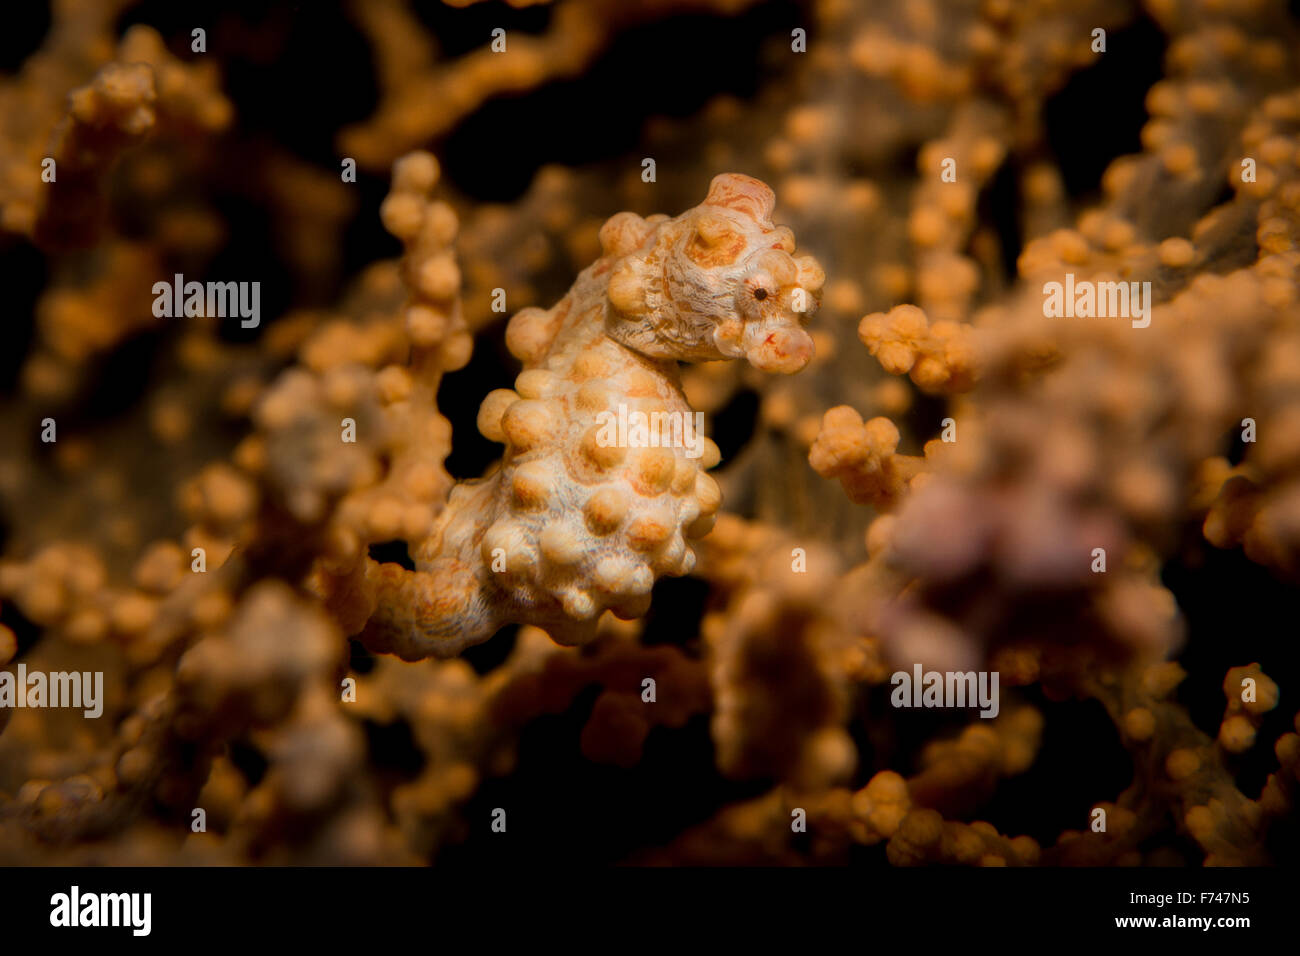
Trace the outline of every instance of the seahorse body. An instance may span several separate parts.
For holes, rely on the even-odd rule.
[[[708,533],[722,498],[717,483],[704,469],[717,463],[717,447],[707,439],[693,448],[610,441],[609,425],[622,411],[626,420],[659,421],[695,421],[680,384],[677,360],[713,360],[743,356],[761,370],[792,373],[807,365],[814,347],[802,324],[815,308],[825,274],[812,257],[795,258],[791,230],[771,224],[774,196],[765,183],[734,173],[715,177],[704,203],[675,218],[620,213],[606,222],[600,233],[603,256],[580,275],[568,294],[551,309],[524,308],[507,325],[507,346],[525,365],[512,390],[494,390],[483,402],[477,422],[483,434],[506,445],[503,459],[485,478],[456,485],[431,534],[413,553],[416,571],[370,562],[367,573],[376,591],[377,609],[361,638],[369,647],[411,659],[452,655],[491,636],[504,622],[527,622],[544,628],[561,644],[589,640],[605,608],[625,619],[645,614],[656,577],[690,573],[696,561],[689,541]]]

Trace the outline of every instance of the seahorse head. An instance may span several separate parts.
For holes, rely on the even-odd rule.
[[[813,343],[803,326],[817,306],[825,274],[812,256],[794,257],[795,243],[791,229],[771,223],[775,198],[770,188],[757,179],[736,173],[715,176],[704,203],[673,219],[654,217],[643,220],[628,212],[607,221],[601,236],[607,255],[621,256],[611,273],[608,292],[607,334],[648,357],[705,360],[744,357],[760,370],[793,374],[803,368],[813,356]]]

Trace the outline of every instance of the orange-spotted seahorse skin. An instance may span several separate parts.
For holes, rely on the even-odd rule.
[[[409,659],[450,656],[486,639],[508,621],[539,625],[561,644],[579,644],[594,636],[597,619],[606,608],[625,619],[645,614],[658,576],[688,574],[696,562],[690,541],[708,533],[721,500],[718,484],[704,469],[718,463],[717,446],[707,439],[694,443],[610,442],[604,413],[674,413],[694,427],[695,417],[682,391],[677,362],[744,357],[761,370],[793,374],[810,362],[814,345],[802,326],[815,309],[825,274],[812,256],[795,257],[792,231],[771,222],[775,196],[767,185],[747,176],[725,173],[714,178],[704,203],[675,218],[617,213],[600,230],[603,256],[581,274],[567,295],[551,309],[526,308],[510,319],[506,344],[524,366],[513,388],[490,392],[479,409],[478,424],[485,437],[505,443],[504,457],[484,478],[455,485],[428,538],[412,550],[416,571],[370,562],[367,570],[378,605],[361,638],[368,647]]]

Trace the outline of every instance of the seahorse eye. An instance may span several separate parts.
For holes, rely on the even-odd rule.
[[[753,295],[756,300],[762,301],[766,299],[768,295],[768,290],[762,287],[758,287],[754,291]]]

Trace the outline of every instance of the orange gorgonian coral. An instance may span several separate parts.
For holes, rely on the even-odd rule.
[[[454,864],[481,852],[588,863],[1195,866],[1295,863],[1300,661],[1284,621],[1300,575],[1300,18],[1281,0],[967,2],[810,0],[370,0],[198,14],[130,0],[60,0],[0,56],[0,262],[12,311],[0,360],[0,864]],[[509,814],[569,815],[574,792],[589,799],[582,833],[521,826],[493,845]]]

